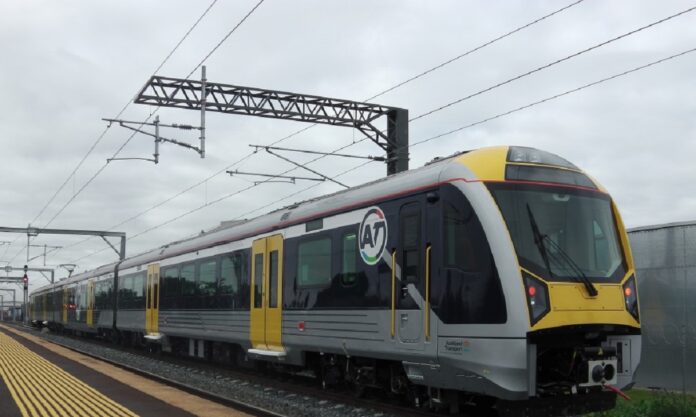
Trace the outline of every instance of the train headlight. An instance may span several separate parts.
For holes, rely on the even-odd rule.
[[[527,147],[515,146],[511,146],[508,151],[507,160],[508,162],[519,163],[529,163],[549,165],[558,166],[573,169],[578,169],[574,164],[554,154],[544,151]]]
[[[623,286],[623,292],[625,300],[625,306],[628,312],[639,322],[639,314],[638,305],[635,276],[633,274],[626,282]]]
[[[550,306],[547,285],[539,280],[524,272],[523,273],[523,277],[525,286],[526,296],[530,318],[530,324],[534,325],[550,311]]]

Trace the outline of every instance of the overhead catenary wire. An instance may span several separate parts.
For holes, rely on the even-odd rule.
[[[429,68],[363,100],[368,101],[389,93],[427,75],[445,67],[463,58],[528,28],[549,18],[565,11],[584,2],[584,0],[578,0],[537,18],[472,48],[447,60]],[[256,152],[251,152],[198,182],[184,189],[162,201],[130,217],[108,229],[112,230],[130,222],[166,204],[180,196],[206,183],[213,178],[226,172],[252,157]],[[311,124],[276,140],[267,146],[277,145],[310,129],[316,126],[316,124]],[[83,243],[91,239],[91,237],[82,240],[74,244],[64,247],[67,249]],[[192,70],[189,76],[200,66],[200,64]],[[259,3],[254,8],[258,7]],[[357,143],[364,141],[360,140]]]
[[[534,74],[569,60],[637,33],[691,12],[696,11],[696,6],[687,9],[635,29],[612,38],[558,59],[506,80],[498,83],[491,86],[428,111],[411,118],[409,122],[418,120],[422,118],[433,114],[472,98],[488,92],[505,85]]]
[[[493,85],[450,103],[409,119],[409,122],[418,120],[457,104],[500,87],[558,64],[569,60],[637,33],[696,10],[696,6],[694,6],[632,30],[566,56],[511,78]],[[329,152],[324,156],[330,156],[336,152]],[[363,141],[359,140],[356,144]]]
[[[191,71],[186,78],[190,77],[231,35],[237,31],[237,30],[265,0],[259,0],[239,21],[204,57]],[[84,189],[96,179],[104,170],[108,164],[108,162],[98,169],[78,190],[49,221],[43,226],[46,227],[66,209]],[[186,33],[173,49],[158,66],[155,71],[159,71],[172,55],[200,22],[215,4],[218,0],[214,0]],[[116,151],[112,156],[111,159],[115,158],[127,145],[137,132],[133,132]],[[92,147],[90,151],[84,159],[93,151],[93,149],[103,137],[108,129],[108,125],[98,140]],[[131,99],[114,118],[118,118],[132,102]],[[12,259],[13,261],[26,247],[20,250]],[[145,122],[154,115],[155,111],[149,115]],[[78,166],[71,175],[72,177],[79,167]],[[70,177],[66,180],[65,185],[69,181]],[[60,190],[55,193],[58,194]],[[83,160],[80,165],[85,161]]]
[[[75,175],[105,136],[111,126],[109,124],[97,137],[88,150],[65,180],[44,205],[36,216],[29,224],[32,224],[36,222]],[[217,2],[219,0],[213,0],[177,43],[157,66],[154,73],[158,72],[168,61],[175,52],[188,37],[208,13]],[[122,107],[114,118],[119,118],[133,102],[131,97],[128,102]],[[22,235],[17,235],[10,245],[4,251],[2,257],[4,257],[12,244],[14,244]],[[13,260],[17,257],[19,253],[23,252],[26,247],[24,247],[11,259]],[[55,216],[43,226],[46,227],[57,216]],[[100,169],[97,175],[99,175],[103,169]],[[59,211],[62,212],[64,208]]]
[[[30,223],[36,222],[67,184],[79,169],[87,158],[101,141],[109,129],[108,125],[97,138],[90,147],[87,152],[78,163],[71,173],[51,197],[47,203],[42,208],[34,219]],[[154,73],[158,72],[168,61],[175,52],[188,37],[191,33],[214,6],[218,0],[213,0],[177,43],[157,66]],[[133,102],[131,97],[128,102],[124,105],[114,118],[119,118]]]
[[[425,139],[420,140],[410,144],[409,148],[414,147],[451,134],[515,113],[559,98],[606,82],[656,65],[675,59],[696,51],[695,47],[646,64],[598,80],[545,98],[495,115],[433,136]]]
[[[425,76],[452,63],[514,34],[530,27],[553,16],[569,9],[583,2],[585,0],[579,0],[555,10],[528,23],[518,27],[506,33],[477,46],[424,71],[413,76],[366,99],[365,101],[372,100]]]
[[[623,76],[628,75],[683,56],[691,53],[696,52],[696,48],[692,48],[687,50],[662,58],[598,80],[530,103],[463,126],[444,132],[440,134],[417,141],[409,145],[410,148],[487,122],[498,119],[523,110],[569,95]],[[244,191],[240,190],[239,192],[232,193],[217,199],[210,203],[195,208],[155,226],[151,227],[132,236],[128,239],[133,239],[157,229],[212,205],[225,200]],[[274,205],[290,197],[309,190],[318,186],[320,184],[313,184],[278,200],[276,200],[250,212],[244,214],[237,219],[249,214]],[[375,161],[370,160],[334,176],[336,178],[358,169]],[[107,249],[103,249],[84,256],[76,260],[77,261],[93,256],[106,250]],[[352,146],[359,142],[352,142],[347,145],[340,148],[337,152]],[[313,159],[316,160],[322,158],[322,156]],[[246,189],[254,188],[253,185]],[[282,174],[290,172],[290,169]]]
[[[245,192],[260,185],[272,182],[272,178],[268,178],[268,179],[256,182],[241,189],[232,192],[187,211],[164,222],[148,228],[128,237],[127,240],[133,239],[163,227],[191,214]],[[71,261],[71,263],[76,263],[82,260],[107,250],[109,248],[104,248],[104,249],[93,252]],[[352,142],[335,150],[335,152],[339,152],[354,145],[359,142]],[[279,175],[284,175],[298,169],[297,167],[293,167],[278,174]],[[305,163],[305,165],[321,159],[326,156],[321,155]],[[375,161],[367,161],[371,163]],[[368,140],[365,138],[361,140]]]
[[[187,79],[224,43],[251,15],[265,0],[260,0],[247,13],[205,56],[188,74],[186,77]],[[59,211],[44,227],[45,227],[61,214],[87,186],[99,176],[108,165],[107,161],[100,169],[96,171],[94,175],[87,180]],[[117,157],[137,133],[138,132],[133,132],[121,145],[113,154],[109,159],[113,159]],[[144,125],[157,111],[159,107],[149,115],[143,122]]]

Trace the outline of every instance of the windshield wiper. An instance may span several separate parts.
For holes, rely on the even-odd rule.
[[[546,235],[542,237],[549,240],[548,241],[558,252],[561,256],[560,260],[561,259],[565,261],[576,273],[576,277],[581,280],[590,296],[594,297],[598,295],[598,292],[596,288],[586,275],[573,259],[554,241]]]
[[[527,210],[534,238],[534,242],[538,249],[540,253],[551,278],[553,278],[553,273],[551,269],[550,264],[548,257],[548,253],[544,244],[544,236],[540,232],[534,216],[528,203],[527,204]]]
[[[583,283],[588,293],[592,298],[598,295],[597,289],[577,264],[560,246],[547,235],[541,233],[535,220],[534,216],[528,203],[527,204],[527,209],[533,234],[534,234],[534,241],[541,254],[550,275],[553,279],[553,274],[550,267],[550,263],[548,257],[551,254],[556,262],[560,260],[565,261],[577,275],[572,275],[578,280]],[[548,239],[548,241],[561,256],[560,258],[547,251],[544,241]]]

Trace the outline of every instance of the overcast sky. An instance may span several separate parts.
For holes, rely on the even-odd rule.
[[[128,254],[135,254],[216,226],[220,221],[255,216],[290,203],[341,189],[328,182],[303,191],[314,183],[265,184],[227,198],[222,198],[250,186],[250,178],[214,175],[249,153],[248,144],[268,144],[307,126],[303,123],[210,113],[207,120],[207,158],[201,159],[192,150],[162,144],[160,165],[142,161],[105,162],[131,136],[123,127],[111,126],[72,178],[70,174],[106,128],[103,117],[114,117],[133,96],[202,13],[211,1],[96,1],[2,0],[0,4],[0,185],[3,226],[116,230],[128,233]],[[362,100],[574,1],[386,1],[266,0],[206,61],[210,81],[358,100]],[[434,157],[483,146],[515,144],[542,148],[569,159],[603,183],[614,197],[628,227],[696,219],[696,168],[696,52],[517,113],[450,134],[412,149],[410,167],[419,167]],[[381,104],[406,108],[415,116],[555,60],[692,7],[687,1],[585,1],[374,100]],[[674,54],[696,47],[696,10],[410,123],[410,142],[427,138]],[[159,71],[161,75],[184,78],[259,0],[219,0]],[[66,247],[48,256],[47,265],[76,263],[81,271],[115,260],[117,255],[99,239],[41,235],[31,243]],[[362,138],[360,133],[346,127],[316,127],[286,140],[282,145],[330,151]],[[0,260],[20,267],[26,260],[26,236],[0,233],[0,240],[15,243],[0,245]],[[292,165],[259,153],[232,168],[280,174]],[[386,166],[375,162],[337,178],[351,186],[384,176]],[[309,166],[330,176],[363,163],[354,159],[326,158]],[[152,157],[153,140],[138,134],[123,149],[119,157]],[[165,108],[158,112],[163,123],[198,123],[199,113]],[[154,108],[131,103],[121,118],[143,121]],[[379,148],[367,140],[344,151],[377,156]],[[170,131],[168,136],[197,145],[195,132]],[[67,184],[37,219],[42,209],[67,179]],[[82,190],[85,183],[102,168],[98,176]],[[44,249],[31,247],[32,258]],[[309,161],[310,156],[293,156],[299,161]],[[42,257],[30,264],[42,267]],[[36,278],[31,287],[45,283]]]

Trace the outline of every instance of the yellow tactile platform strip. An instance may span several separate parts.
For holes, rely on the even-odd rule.
[[[82,386],[106,377],[112,381],[105,391],[120,397],[116,402],[130,407],[132,411],[124,410],[129,414],[120,414],[107,410],[107,414],[96,414],[91,407],[86,414],[50,412],[44,408],[36,414],[31,414],[13,391],[11,396],[18,406],[22,404],[21,417],[61,417],[65,415],[72,417],[88,417],[105,415],[110,417],[140,415],[140,417],[161,416],[172,417],[191,416],[208,417],[246,417],[250,415],[140,376],[104,362],[75,352],[54,344],[44,339],[5,325],[0,326],[0,375],[8,387],[16,381],[21,382],[21,378],[6,378],[7,369],[12,369],[12,376],[19,375],[14,368],[26,366],[22,364],[14,364],[13,349],[19,349],[16,345],[26,350],[29,357],[33,354],[39,359],[75,379],[70,373],[59,367],[65,365],[67,370],[75,369],[75,363],[84,368],[88,368],[91,376],[85,373],[83,381],[76,379]],[[34,376],[49,382],[50,386],[61,388],[70,394],[69,386],[55,384],[52,376],[34,372]],[[2,402],[3,393],[0,393],[0,417],[4,417]],[[40,401],[45,401],[37,390],[33,396]],[[2,351],[6,344],[10,346],[8,351]],[[25,382],[18,387],[27,388]],[[53,359],[61,366],[52,364]],[[24,340],[28,341],[27,346],[23,346]],[[48,360],[40,356],[48,355]],[[93,405],[95,399],[90,397]],[[21,393],[27,392],[22,388]]]
[[[0,332],[0,375],[4,380],[22,415],[28,417],[42,417],[46,416],[57,417],[138,417],[134,413],[100,393],[73,376],[25,347],[12,338]]]

